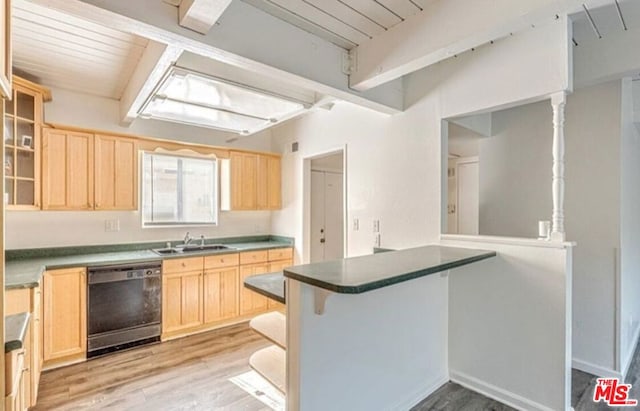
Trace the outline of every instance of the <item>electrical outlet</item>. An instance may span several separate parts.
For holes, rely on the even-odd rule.
[[[375,233],[379,233],[380,231],[380,220],[373,220],[373,232]]]
[[[376,233],[374,237],[374,246],[379,248],[380,246],[381,248],[381,238],[380,233]]]
[[[358,218],[354,218],[353,221],[353,231],[359,231],[359,220]]]
[[[105,220],[105,232],[116,232],[120,231],[120,224],[119,219],[111,219],[109,220]]]

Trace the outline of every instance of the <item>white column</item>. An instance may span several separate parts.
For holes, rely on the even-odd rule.
[[[565,241],[564,214],[564,195],[565,173],[565,152],[564,129],[565,115],[564,111],[566,102],[566,92],[561,92],[556,94],[552,95],[551,100],[553,111],[553,139],[552,154],[553,158],[552,173],[552,196],[553,204],[552,223],[550,239],[553,241]]]

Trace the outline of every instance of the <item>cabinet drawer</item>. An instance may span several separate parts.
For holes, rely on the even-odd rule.
[[[221,268],[235,266],[239,265],[239,253],[234,253],[232,254],[213,255],[204,257],[204,266],[205,270],[210,269]]]
[[[258,251],[246,252],[240,253],[240,264],[248,264],[259,263],[268,261],[268,251]]]
[[[282,248],[280,249],[276,249],[268,250],[268,260],[270,261],[287,260],[293,259],[293,249],[291,248]]]
[[[163,260],[163,273],[177,273],[191,271],[199,271],[203,270],[203,257],[193,257],[189,258],[183,258],[171,259]]]

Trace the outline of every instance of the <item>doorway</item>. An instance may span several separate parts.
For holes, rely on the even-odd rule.
[[[344,258],[344,152],[339,152],[316,158],[311,160],[310,211],[310,259],[311,263]]]

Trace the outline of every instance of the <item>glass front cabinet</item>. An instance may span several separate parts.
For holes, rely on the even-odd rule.
[[[40,135],[43,119],[43,103],[51,98],[48,90],[38,85],[14,76],[13,81],[13,99],[4,101],[4,167],[5,183],[4,202],[8,209],[40,209]]]

